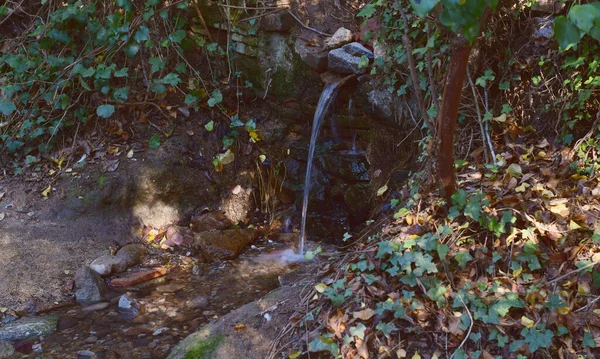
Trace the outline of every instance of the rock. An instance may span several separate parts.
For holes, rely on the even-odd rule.
[[[365,56],[369,59],[374,59],[374,53],[361,44],[357,42],[353,42],[343,46],[342,49],[351,55],[360,57],[364,55]]]
[[[89,336],[91,337],[86,338],[84,342],[90,344],[92,344],[98,341],[98,338],[94,336]]]
[[[208,304],[208,298],[205,296],[198,296],[194,298],[190,300],[189,300],[185,303],[186,307],[193,309],[197,309],[206,307]]]
[[[330,152],[317,158],[318,161],[323,171],[334,176],[351,181],[370,181],[370,176],[368,170],[368,166],[366,156],[363,154],[357,154],[337,152]]]
[[[93,352],[89,350],[79,350],[81,351],[77,351],[77,353],[78,359],[91,359],[96,358],[96,354]]]
[[[145,281],[166,275],[168,271],[162,267],[157,267],[155,268],[133,272],[122,277],[112,279],[110,282],[110,285],[116,287],[123,287],[132,286]]]
[[[258,233],[250,229],[233,229],[216,232],[205,232],[196,234],[193,239],[192,247],[203,255],[207,261],[211,261],[219,259],[234,259],[240,254],[243,249],[257,238]]]
[[[135,299],[128,293],[121,296],[118,303],[118,310],[121,315],[127,320],[131,320],[136,317],[140,310],[141,306],[139,302]]]
[[[15,341],[35,337],[46,336],[56,330],[59,317],[55,316],[45,316],[43,317],[28,317],[20,319],[4,325],[0,328],[0,340],[11,341]]]
[[[180,245],[184,242],[183,241],[184,238],[182,233],[185,233],[185,229],[182,227],[174,226],[170,226],[167,230],[165,235],[166,239],[170,242],[169,244],[176,245]]]
[[[315,47],[309,46],[306,41],[299,39],[294,43],[294,48],[295,52],[299,55],[300,59],[308,65],[312,69],[320,73],[327,71],[328,59],[328,52]]]
[[[186,287],[185,286],[184,284],[178,284],[174,283],[172,284],[164,285],[156,287],[156,291],[160,293],[174,293],[179,291]]]
[[[78,270],[75,276],[76,293],[75,294],[77,303],[85,305],[103,301],[106,299],[107,288],[101,276],[96,272],[87,267],[83,267]]]
[[[162,327],[160,328],[155,330],[152,335],[155,336],[161,335],[162,334],[168,331],[170,329],[166,327]]]
[[[110,303],[108,302],[100,302],[102,303],[98,303],[87,306],[82,308],[82,312],[86,313],[103,310],[109,307]]]
[[[32,345],[32,351],[35,352],[39,353],[43,351],[42,345],[41,343],[37,343]]]
[[[108,276],[113,273],[119,273],[125,271],[128,267],[126,260],[122,258],[110,255],[103,255],[92,262],[88,267],[104,277]]]
[[[141,244],[130,244],[123,247],[117,252],[116,257],[123,258],[126,262],[128,267],[133,266],[138,263],[142,260],[146,253],[146,248]]]
[[[202,232],[211,231],[215,231],[227,229],[233,225],[233,224],[224,213],[218,212],[210,212],[202,215],[198,217],[192,217],[191,222],[193,231],[198,233]]]
[[[328,69],[331,71],[343,74],[363,74],[367,72],[367,67],[358,68],[361,61],[361,56],[354,56],[348,53],[344,49],[340,48],[339,49],[335,49],[329,52],[328,57]]]
[[[340,26],[336,31],[333,36],[325,41],[325,45],[327,49],[335,49],[340,47],[346,44],[351,42],[353,39],[353,35],[351,31]]]
[[[10,343],[6,341],[0,340],[0,358],[2,359],[7,358],[11,358],[15,351],[13,347]]]
[[[367,219],[370,200],[371,198],[369,194],[369,185],[363,183],[351,185],[344,193],[344,200],[349,210],[349,217],[351,224],[357,225],[363,222]]]
[[[267,31],[282,32],[288,31],[290,29],[294,26],[295,22],[293,18],[289,13],[285,11],[281,11],[276,13],[267,15],[261,18],[261,22],[260,25],[262,29]]]

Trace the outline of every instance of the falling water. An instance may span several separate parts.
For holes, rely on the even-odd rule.
[[[320,97],[314,116],[309,150],[307,164],[303,197],[303,203],[300,238],[298,252],[301,256],[304,252],[304,244],[306,233],[306,225],[308,202],[311,185],[312,162],[313,162],[317,139],[322,122],[335,99],[339,89],[351,76],[349,76],[338,81],[327,83]]]

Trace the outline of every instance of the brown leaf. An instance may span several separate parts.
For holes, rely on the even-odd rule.
[[[352,314],[355,319],[359,319],[365,321],[369,320],[375,314],[373,309],[368,308],[360,311],[356,311]]]
[[[247,328],[248,327],[244,324],[241,323],[237,324],[234,326],[235,331],[236,330],[242,330]]]
[[[450,333],[455,335],[459,337],[461,337],[464,335],[464,331],[459,327],[461,322],[460,317],[452,316],[448,318],[449,326],[448,324],[448,329]]]

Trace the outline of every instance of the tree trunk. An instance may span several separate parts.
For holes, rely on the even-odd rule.
[[[456,191],[456,187],[454,171],[454,157],[453,153],[454,139],[454,134],[456,126],[463,84],[466,75],[466,71],[472,46],[464,39],[455,43],[451,56],[438,117],[438,136],[439,140],[438,161],[438,171],[441,182],[441,194],[448,199]]]

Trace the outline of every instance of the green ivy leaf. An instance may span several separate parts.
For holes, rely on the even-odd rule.
[[[360,323],[356,326],[352,327],[349,329],[350,335],[357,337],[362,340],[364,339],[365,332],[366,330],[366,326],[362,323]]]
[[[440,0],[410,0],[410,2],[415,11],[419,17],[423,18],[438,4]]]
[[[595,24],[598,15],[596,7],[591,4],[586,4],[582,5],[576,5],[572,6],[568,14],[568,19],[583,32],[589,33],[592,28]]]
[[[123,87],[116,89],[113,93],[113,97],[116,101],[120,102],[124,102],[127,101],[128,97],[129,89],[125,87]]]
[[[164,84],[167,84],[171,86],[175,86],[179,84],[181,81],[181,80],[178,74],[172,73],[168,73],[162,80],[161,78],[161,82]]]
[[[117,78],[126,77],[128,76],[128,68],[126,67],[124,68],[123,68],[114,72],[114,76]]]
[[[355,16],[359,17],[363,17],[368,18],[372,17],[376,10],[376,8],[375,4],[370,3],[372,4],[368,4]]]
[[[148,148],[154,150],[159,148],[161,143],[160,141],[160,137],[158,134],[154,134],[148,141]]]
[[[578,27],[572,23],[564,16],[560,16],[555,19],[554,24],[554,34],[558,42],[561,51],[565,51],[578,44],[583,34],[581,34]]]
[[[149,31],[148,27],[144,26],[140,26],[139,28],[134,35],[134,41],[138,42],[136,43],[142,43],[140,42],[146,41],[150,39],[149,35]]]
[[[206,130],[210,132],[211,131],[213,130],[214,126],[214,121],[212,120],[209,122],[204,126]]]
[[[174,32],[169,35],[169,38],[173,43],[180,44],[183,39],[185,38],[186,34],[185,30],[181,29]]]
[[[213,89],[211,97],[207,102],[209,106],[209,107],[213,107],[218,104],[222,102],[223,99],[222,94],[219,89]]]
[[[70,37],[66,32],[55,29],[52,29],[48,34],[50,37],[64,44],[67,44],[71,42],[71,38]]]
[[[101,105],[96,109],[96,113],[99,117],[106,118],[110,118],[113,114],[115,110],[114,106],[112,105]]]
[[[10,116],[17,109],[15,103],[9,100],[10,99],[5,99],[0,97],[0,113],[5,116]]]
[[[132,57],[136,55],[139,52],[140,48],[139,44],[135,43],[129,43],[129,44],[125,46],[123,50],[126,55],[130,57]]]
[[[466,264],[473,259],[469,252],[467,251],[461,251],[454,254],[454,258],[462,269],[466,269]]]
[[[166,63],[166,60],[164,60],[158,57],[153,57],[149,59],[148,62],[151,66],[151,72],[154,73],[161,70],[165,67]]]

